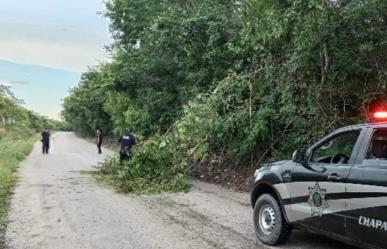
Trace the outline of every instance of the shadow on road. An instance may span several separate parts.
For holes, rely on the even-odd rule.
[[[320,235],[306,232],[302,231],[294,231],[291,237],[289,242],[285,245],[278,248],[311,248],[315,249],[319,248],[330,249],[334,249],[338,248],[343,249],[353,249],[358,248],[343,243],[325,236]]]

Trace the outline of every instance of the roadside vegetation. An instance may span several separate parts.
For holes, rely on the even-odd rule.
[[[56,122],[51,121],[32,112],[20,106],[21,101],[15,98],[8,88],[0,85],[0,248],[2,247],[3,239],[2,234],[5,228],[6,222],[7,211],[12,188],[16,181],[16,177],[15,173],[20,163],[30,152],[34,143],[38,140],[37,132],[46,126],[52,128],[56,127]]]
[[[0,166],[0,228],[4,228],[8,201],[11,191],[16,179],[14,172],[16,171],[19,164],[30,152],[33,144],[37,141],[38,137],[35,133],[22,128],[12,128],[8,129],[0,129],[0,159],[1,157]]]
[[[115,159],[104,164],[100,172],[110,177],[123,191],[138,192],[175,191],[188,189],[188,176],[195,175],[205,178],[209,175],[224,182],[234,181],[237,174],[251,175],[254,168],[263,162],[288,158],[293,150],[307,146],[309,142],[340,126],[367,121],[364,106],[376,96],[385,96],[387,84],[387,6],[386,0],[276,0],[272,1],[256,0],[231,1],[211,0],[189,1],[159,0],[108,0],[106,6],[105,16],[111,20],[111,31],[114,41],[110,48],[112,61],[85,72],[79,84],[65,100],[63,116],[75,131],[84,135],[92,135],[98,126],[107,136],[117,136],[130,126],[144,142],[137,148],[132,161],[121,167]]]

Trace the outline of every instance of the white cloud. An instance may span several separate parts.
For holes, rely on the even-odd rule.
[[[68,94],[67,90],[78,82],[80,73],[86,71],[90,67],[109,60],[104,47],[112,42],[108,27],[108,20],[96,13],[104,10],[104,0],[0,0],[0,60],[10,61],[17,64],[0,68],[0,78],[11,79],[21,79],[31,82],[26,88],[19,87],[14,89],[18,96],[25,100],[27,107],[56,119],[60,109],[60,99]],[[26,72],[22,71],[27,67],[34,65],[46,67],[34,67]],[[65,73],[60,69],[65,69]],[[31,86],[36,84],[36,88]]]
[[[60,120],[61,118],[60,114],[62,110],[62,108],[54,108],[50,109],[46,108],[43,115],[44,115],[49,118],[52,119],[56,120]]]
[[[71,70],[79,72],[82,72],[86,70],[88,66],[92,66],[108,59],[107,55],[103,46],[87,43],[72,43],[66,42],[66,43],[50,41],[22,40],[0,40],[0,58],[10,60],[19,63],[40,65]]]
[[[103,47],[111,42],[108,27],[108,20],[96,13],[104,10],[104,0],[18,0],[6,1],[0,0],[0,58],[19,63],[25,63],[74,70],[78,72],[86,70],[88,66],[92,66],[96,64],[100,61],[104,61],[107,57]]]

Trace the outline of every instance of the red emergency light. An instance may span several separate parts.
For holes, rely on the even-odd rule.
[[[387,122],[387,109],[385,110],[378,110],[372,113],[371,113],[370,117],[370,121],[373,122]]]
[[[387,111],[377,111],[379,112],[375,112],[373,115],[374,119],[378,120],[383,119],[383,120],[387,119]]]
[[[364,102],[363,103],[363,110],[366,111],[367,119],[368,117],[368,122],[374,123],[375,122],[387,122],[387,91],[385,92],[376,93],[370,94],[367,98],[369,99]]]

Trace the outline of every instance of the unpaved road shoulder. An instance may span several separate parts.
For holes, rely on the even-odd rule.
[[[245,193],[238,193],[198,181],[194,181],[192,190],[188,193],[166,194],[150,196],[135,196],[118,194],[111,190],[98,185],[86,172],[92,170],[94,166],[112,152],[106,150],[104,155],[97,155],[95,145],[76,137],[71,133],[57,133],[54,138],[54,149],[49,156],[40,155],[40,143],[36,145],[31,155],[23,162],[19,173],[20,179],[13,196],[6,237],[9,249],[38,249],[42,248],[69,249],[83,248],[130,249],[161,248],[170,249],[219,248],[242,249],[265,248],[256,244],[252,222],[252,212],[249,202],[249,196]],[[285,248],[293,249],[300,248],[330,249],[349,248],[340,243],[320,236],[297,232]]]

